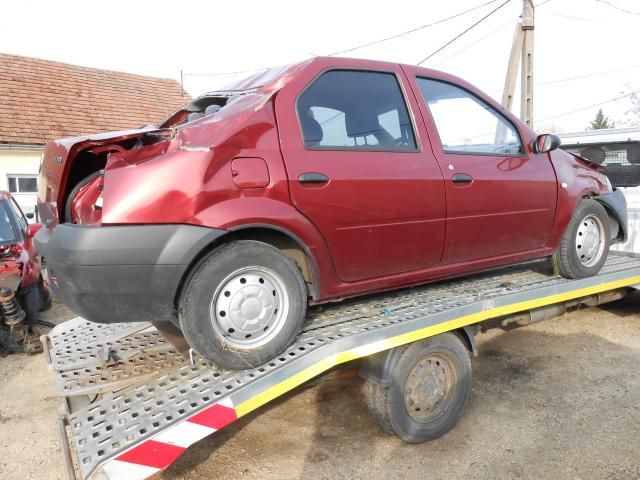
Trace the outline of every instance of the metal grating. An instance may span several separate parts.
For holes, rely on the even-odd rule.
[[[613,185],[619,187],[634,187],[640,185],[640,142],[634,141],[610,143],[593,143],[577,145],[570,144],[566,145],[562,145],[562,149],[581,156],[606,167],[606,173]]]
[[[100,388],[105,393],[88,406],[69,415],[69,423],[82,477],[86,478],[100,463],[212,404],[231,397],[236,404],[250,398],[265,387],[283,380],[289,375],[333,352],[339,343],[351,342],[350,349],[361,345],[357,338],[386,338],[394,328],[412,329],[414,325],[425,326],[430,321],[437,323],[441,317],[456,318],[463,309],[483,308],[507,294],[526,294],[544,288],[570,285],[572,281],[550,275],[548,263],[538,263],[508,268],[460,280],[436,283],[375,297],[361,299],[339,305],[310,309],[310,320],[295,344],[279,357],[257,368],[239,372],[224,371],[202,361],[192,365],[182,359],[174,364],[151,363],[143,379],[138,378],[136,383],[123,389],[117,369],[122,367],[122,362],[104,366],[100,373],[105,376]],[[141,331],[132,332],[131,324],[115,324],[103,329],[80,318],[57,327],[50,333],[52,365],[56,365],[57,354],[67,357],[62,366],[74,365],[72,341],[81,332],[88,331],[97,336],[108,331],[112,336],[83,340],[77,350],[81,356],[91,358],[91,346],[110,345],[115,355],[131,351],[131,345],[141,345]],[[601,275],[608,275],[640,268],[640,260],[611,254]],[[90,368],[85,377],[81,368],[75,380],[81,384],[96,373]],[[68,394],[63,383],[58,382],[62,395]],[[58,378],[66,372],[58,370]]]

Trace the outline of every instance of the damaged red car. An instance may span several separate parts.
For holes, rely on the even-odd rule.
[[[596,274],[605,262],[610,244],[626,239],[626,207],[623,195],[613,188],[599,166],[558,149],[559,141],[554,135],[537,135],[507,110],[464,80],[433,70],[392,63],[352,59],[318,58],[264,72],[192,101],[158,127],[59,140],[47,144],[40,182],[38,214],[46,226],[36,236],[38,250],[46,257],[53,290],[64,303],[91,322],[174,322],[196,352],[206,359],[229,368],[256,366],[282,352],[300,332],[308,305],[418,284],[541,257],[554,257],[562,276],[577,278]]]

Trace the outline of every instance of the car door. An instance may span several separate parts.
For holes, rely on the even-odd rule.
[[[417,93],[427,114],[425,121],[433,142],[435,155],[445,174],[445,187],[447,202],[447,219],[445,244],[442,261],[443,265],[502,256],[544,248],[554,219],[557,196],[557,183],[555,173],[547,154],[528,154],[517,125],[477,93],[445,80],[416,76]]]
[[[325,239],[332,253],[336,273],[342,281],[350,282],[437,266],[444,244],[445,206],[443,177],[437,161],[425,141],[424,124],[419,115],[412,115],[417,109],[416,99],[404,94],[402,72],[399,67],[393,71],[356,70],[339,68],[309,73],[280,92],[276,98],[276,110],[282,150],[289,180],[291,198],[295,207],[314,223]]]

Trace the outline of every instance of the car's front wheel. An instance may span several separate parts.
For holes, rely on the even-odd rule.
[[[191,347],[204,358],[225,368],[244,369],[257,366],[278,355],[292,343],[302,327],[307,305],[306,288],[298,266],[274,247],[260,242],[247,240],[232,242],[217,249],[200,263],[186,285],[180,300],[179,310],[180,326]]]
[[[573,279],[594,276],[600,271],[606,260],[610,245],[610,226],[608,214],[603,206],[597,201],[590,199],[584,199],[578,204],[561,240],[560,246],[554,256],[554,260],[562,276]]]

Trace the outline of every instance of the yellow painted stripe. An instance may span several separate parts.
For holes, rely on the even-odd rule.
[[[235,406],[237,416],[241,417],[309,380],[337,365],[439,334],[489,319],[558,303],[573,299],[640,283],[640,275],[567,292],[534,299],[485,310],[393,337],[355,348],[348,351],[336,353],[324,358],[315,364],[277,384],[261,392],[250,399]]]

